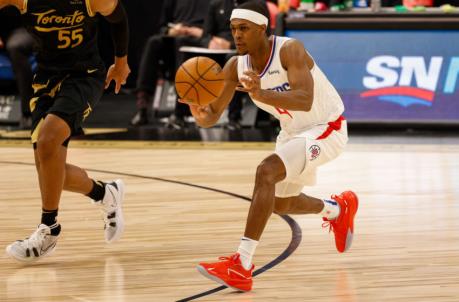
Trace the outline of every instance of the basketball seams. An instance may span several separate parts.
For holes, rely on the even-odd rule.
[[[215,65],[219,65],[215,62],[206,70],[201,74],[199,72],[198,67],[199,57],[198,57],[196,66],[197,72],[196,72],[200,77],[200,79],[203,79],[207,81],[220,81],[225,79],[207,79],[204,77]]]
[[[194,85],[190,87],[187,91],[183,97],[184,100],[185,98],[189,93],[191,90],[192,89],[196,90],[195,91],[195,95],[196,93],[198,103],[200,103],[199,100],[199,95],[198,91]]]
[[[213,62],[212,65],[209,66],[207,70],[206,70],[202,73],[203,74],[199,73],[199,67],[198,69],[199,63],[199,61],[200,57],[197,57],[195,66],[196,70],[196,72],[199,76],[199,77],[198,81],[216,64],[216,62]]]
[[[202,84],[199,82],[196,83],[200,86],[206,91],[213,96],[217,98],[219,97],[217,96]]]
[[[206,69],[201,73],[199,71],[199,60],[206,59],[206,57],[201,57],[197,56],[196,59],[196,63],[194,64],[196,69],[196,73],[198,76],[197,80],[188,69],[183,64],[179,67],[182,68],[185,73],[193,82],[186,81],[174,82],[177,84],[187,84],[191,86],[184,93],[182,98],[185,99],[190,93],[193,88],[196,95],[197,100],[196,100],[199,105],[201,105],[200,98],[199,89],[203,90],[213,97],[218,98],[219,97],[215,94],[208,88],[204,86],[204,83],[200,83],[201,79],[208,82],[217,82],[224,81],[224,79],[207,79],[204,77],[216,64],[218,67],[218,63],[214,62]],[[199,88],[195,84],[199,84]]]
[[[185,99],[188,94],[193,87],[196,91],[197,101],[199,105],[200,103],[200,97],[195,85],[198,84],[205,90],[210,94],[215,97],[218,97],[215,95],[205,87],[201,84],[200,85],[199,80],[208,72],[209,72],[216,63],[215,62],[207,69],[201,75],[198,68],[199,64],[199,57],[197,57],[195,66],[196,70],[196,74],[198,74],[200,78],[196,79],[191,75],[191,73],[184,67],[186,66],[181,66],[186,73],[187,73],[190,78],[194,80],[194,82],[192,83],[190,88],[187,89],[182,98]],[[190,82],[186,82],[184,83],[188,83]]]
[[[185,67],[185,66],[182,65],[180,68],[182,68],[189,77],[195,81],[191,84],[190,82],[185,82],[191,85],[191,87],[186,90],[182,98],[186,98],[185,97],[189,92],[191,88],[194,88],[195,83],[199,81],[199,77],[197,81],[191,74]],[[199,76],[199,73],[198,74]]]
[[[221,78],[223,79],[207,79],[204,77],[206,73],[210,71],[210,69],[208,70],[204,73],[201,76],[200,74],[200,79],[203,79],[207,81],[222,81],[225,79]],[[215,65],[216,65],[216,63],[212,65],[211,68]]]

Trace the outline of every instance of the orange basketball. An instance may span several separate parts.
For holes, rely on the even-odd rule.
[[[175,86],[178,94],[181,99],[193,102],[194,104],[204,106],[216,100],[222,92],[224,84],[224,76],[221,68],[217,62],[207,57],[201,57],[194,57],[184,62],[179,68],[176,73],[175,80]]]

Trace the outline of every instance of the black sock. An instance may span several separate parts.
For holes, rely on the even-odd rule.
[[[54,225],[50,226],[51,234],[53,236],[58,236],[61,230],[61,226],[60,224],[56,222]]]
[[[105,183],[104,183],[100,181],[94,181],[93,179],[93,187],[91,191],[91,192],[88,193],[87,196],[96,201],[99,201],[103,199],[105,194]]]
[[[56,224],[56,218],[58,214],[58,209],[54,210],[50,210],[42,209],[42,212],[41,223],[46,225],[49,226]]]

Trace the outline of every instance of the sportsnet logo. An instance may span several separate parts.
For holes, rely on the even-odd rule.
[[[396,103],[401,106],[406,107],[413,105],[431,106],[435,100],[435,95],[437,88],[444,61],[444,57],[436,56],[432,57],[426,61],[424,57],[416,56],[405,56],[400,59],[394,56],[380,56],[372,58],[367,64],[366,69],[369,76],[363,77],[363,85],[370,90],[365,91],[360,94],[361,98],[377,97],[380,101]],[[459,57],[452,57],[449,63],[443,93],[449,94],[454,93],[459,69]]]

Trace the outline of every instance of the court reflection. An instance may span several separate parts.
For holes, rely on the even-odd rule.
[[[109,257],[101,261],[80,261],[76,267],[74,262],[38,263],[28,267],[20,267],[14,273],[7,277],[6,283],[5,296],[6,301],[47,301],[51,300],[62,301],[107,301],[122,302],[126,301],[124,292],[125,286],[125,274],[123,266],[116,257]]]

